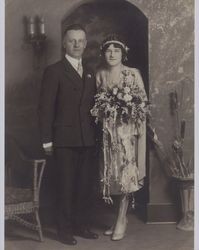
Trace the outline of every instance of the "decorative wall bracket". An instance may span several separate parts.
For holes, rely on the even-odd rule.
[[[25,20],[25,42],[32,45],[35,62],[35,68],[40,68],[40,66],[41,60],[44,55],[44,53],[46,49],[46,43],[47,37],[45,33],[45,27],[44,18],[42,17],[37,16],[35,17],[26,17]]]

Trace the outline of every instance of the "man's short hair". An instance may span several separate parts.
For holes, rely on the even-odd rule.
[[[86,34],[86,29],[80,24],[74,24],[67,26],[65,30],[64,31],[63,38],[64,38],[69,30],[81,30],[85,32]]]

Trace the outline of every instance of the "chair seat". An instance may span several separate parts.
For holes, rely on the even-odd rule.
[[[22,202],[27,202],[31,201],[33,197],[33,193],[31,189],[18,188],[12,187],[5,187],[5,204],[7,205],[12,204],[16,204]]]

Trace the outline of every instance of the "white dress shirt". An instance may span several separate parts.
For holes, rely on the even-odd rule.
[[[78,59],[72,57],[67,54],[65,54],[65,57],[77,72],[78,72],[78,68],[79,64],[82,64],[82,58]]]

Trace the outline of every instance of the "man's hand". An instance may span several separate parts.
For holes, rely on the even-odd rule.
[[[50,147],[45,147],[44,150],[46,155],[51,156],[53,153],[53,146],[48,146]]]

